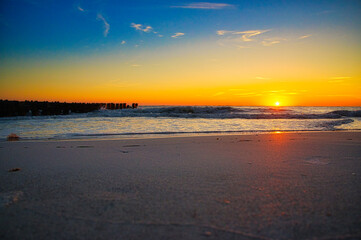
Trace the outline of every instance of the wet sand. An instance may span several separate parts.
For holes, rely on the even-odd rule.
[[[11,142],[0,142],[0,239],[361,239],[361,132],[325,132],[321,133],[287,133],[256,135],[241,135],[147,139],[87,141]]]

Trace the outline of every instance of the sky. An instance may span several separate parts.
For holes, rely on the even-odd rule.
[[[306,0],[300,1],[272,0],[224,0],[203,2],[166,0],[77,0],[0,0],[0,99],[79,102],[136,102],[142,105],[215,105],[268,106],[277,103],[286,106],[361,106],[361,0]]]

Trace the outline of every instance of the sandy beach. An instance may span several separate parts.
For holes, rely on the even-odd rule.
[[[361,239],[361,132],[304,132],[300,133],[279,133],[255,135],[236,135],[115,140],[12,142],[0,142],[0,239],[7,239]]]

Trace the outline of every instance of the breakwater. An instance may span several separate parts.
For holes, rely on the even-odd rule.
[[[137,108],[139,103],[133,103],[129,105],[125,103],[74,103],[58,102],[54,102],[42,101],[44,102],[36,101],[16,101],[0,100],[0,117],[26,116],[56,115],[66,115],[72,113],[85,113],[95,111],[101,109],[108,109],[112,110],[130,108]]]

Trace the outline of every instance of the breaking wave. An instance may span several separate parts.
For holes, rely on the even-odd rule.
[[[333,130],[337,129],[335,127],[354,122],[354,120],[350,119],[341,119],[343,120],[338,120],[328,121],[317,124],[316,123],[316,127],[320,127],[324,129],[325,130]]]
[[[302,109],[302,107],[285,107],[281,108],[263,107],[232,107],[226,106],[222,107],[200,106],[157,106],[151,107],[146,106],[133,109],[107,110],[103,109],[87,113],[75,113],[68,115],[44,116],[32,116],[20,117],[2,118],[0,120],[19,119],[35,119],[39,118],[46,119],[58,119],[81,118],[104,117],[111,117],[120,118],[124,117],[137,118],[141,117],[150,118],[174,118],[195,119],[199,118],[208,119],[334,119],[357,118],[361,118],[361,112],[360,108],[356,108],[357,110],[332,110],[328,108],[331,111],[310,111],[311,108]]]
[[[356,118],[361,117],[361,110],[352,111],[348,110],[339,110],[322,113],[314,113],[300,112],[288,109],[269,108],[231,107],[209,107],[187,106],[182,106],[178,107],[149,107],[134,109],[112,110],[102,110],[86,114],[89,116],[100,117],[148,117],[187,118],[195,118],[218,119],[231,119],[235,118],[242,119],[340,119],[346,117],[352,117]]]
[[[177,134],[216,134],[249,133],[279,131],[308,131],[361,130],[361,107],[239,107],[185,106],[143,106],[136,109],[108,110],[100,110],[88,113],[50,116],[30,116],[6,118],[0,118],[0,141],[12,133],[20,135],[23,140],[32,139],[60,139],[132,137],[149,135],[166,136]]]

